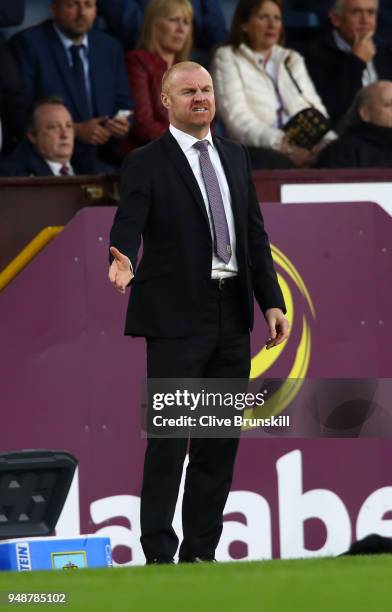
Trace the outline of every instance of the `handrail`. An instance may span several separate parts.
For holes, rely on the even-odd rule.
[[[35,236],[33,240],[0,272],[0,291],[4,289],[30,262],[45,246],[63,230],[63,226],[50,226],[45,228]]]

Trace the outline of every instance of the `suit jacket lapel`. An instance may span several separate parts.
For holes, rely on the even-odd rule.
[[[169,130],[162,136],[161,141],[171,161],[175,166],[180,174],[181,178],[188,188],[191,195],[198,205],[209,228],[210,228],[209,221],[204,200],[197,181],[185,155]]]
[[[39,156],[34,152],[32,152],[29,162],[29,168],[30,174],[33,174],[35,176],[53,176],[53,173],[49,165],[45,161],[44,159]]]
[[[53,27],[52,22],[48,22],[48,36],[50,37],[51,41],[50,47],[53,52],[54,61],[57,65],[71,94],[72,99],[82,118],[84,115],[84,110],[80,103],[81,101],[77,86],[74,80],[65,49],[56,32]]]

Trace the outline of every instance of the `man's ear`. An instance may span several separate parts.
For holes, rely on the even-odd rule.
[[[169,109],[170,105],[168,94],[165,92],[161,92],[161,99],[163,106],[167,109]]]
[[[34,145],[36,144],[37,140],[34,132],[32,131],[28,131],[26,135],[29,141]]]
[[[369,108],[366,106],[362,106],[358,108],[358,113],[363,122],[370,122],[370,115]]]

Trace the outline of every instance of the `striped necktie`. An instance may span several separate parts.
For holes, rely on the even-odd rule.
[[[71,174],[69,165],[65,164],[63,165],[62,165],[59,171],[59,174],[62,176],[70,176]]]
[[[230,260],[232,252],[230,242],[230,236],[222,197],[217,176],[209,155],[208,148],[208,140],[201,140],[193,145],[199,152],[200,165],[203,179],[207,193],[213,225],[214,235],[214,249],[218,257],[227,264]]]

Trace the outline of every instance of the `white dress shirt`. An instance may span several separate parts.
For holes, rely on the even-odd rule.
[[[69,171],[69,176],[74,176],[74,172],[72,167],[70,163],[65,164],[52,161],[45,159],[45,161],[52,171],[53,175],[56,176],[63,176],[60,171],[63,166],[65,165],[68,167]]]
[[[362,84],[364,87],[378,80],[378,77],[376,69],[372,60],[370,60],[366,65],[362,75]],[[335,43],[339,50],[348,53],[352,53],[352,48],[342,37],[337,30],[333,30],[333,35]]]
[[[215,279],[224,278],[238,274],[238,265],[236,255],[236,238],[234,220],[231,205],[231,195],[222,164],[217,150],[213,143],[210,130],[203,140],[207,140],[209,144],[208,151],[217,176],[226,216],[229,231],[232,256],[226,265],[213,251],[211,278]],[[193,145],[200,140],[170,125],[169,129],[172,135],[176,140],[186,157],[198,183],[205,205],[210,225],[211,236],[213,240],[213,226],[211,213],[206,189],[201,170],[198,150]]]

